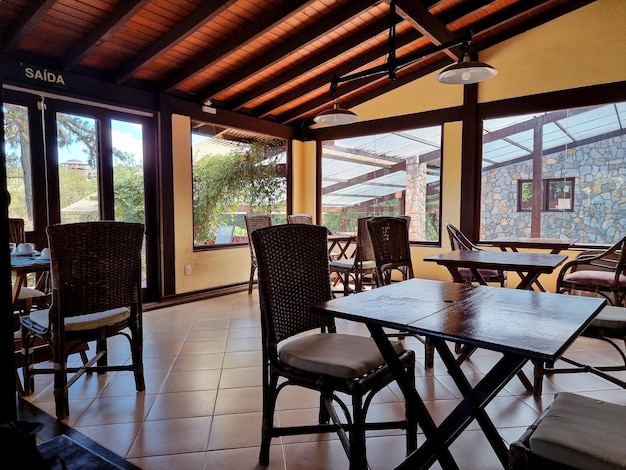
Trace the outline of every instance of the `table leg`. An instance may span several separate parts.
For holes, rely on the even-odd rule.
[[[545,292],[545,288],[539,283],[538,278],[540,273],[524,273],[518,271],[517,273],[520,277],[521,281],[516,288],[524,290],[532,290],[533,283],[539,287],[542,292]]]
[[[424,403],[415,388],[415,384],[411,382],[405,373],[404,369],[387,336],[381,327],[368,324],[368,328],[388,366],[392,372],[408,404],[411,413],[415,413],[419,425],[422,429],[428,441],[439,442],[440,438],[437,428]],[[456,464],[447,446],[435,448],[427,462],[420,460],[413,460],[413,462],[420,462],[421,466],[414,465],[410,468],[429,468],[438,459],[443,469],[456,469],[460,468]],[[411,453],[407,460],[416,453],[419,449]]]
[[[410,455],[398,468],[406,469],[413,468],[426,468],[435,461],[434,455],[442,448],[448,448],[475,417],[505,469],[508,465],[508,449],[491,420],[487,415],[484,408],[522,367],[528,359],[520,356],[504,355],[473,389],[462,371],[455,363],[455,359],[447,344],[441,339],[432,339],[451,376],[464,397],[462,401],[441,424],[437,429],[437,439],[434,440],[427,436],[427,441],[415,452]]]

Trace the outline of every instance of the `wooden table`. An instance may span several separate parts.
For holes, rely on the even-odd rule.
[[[520,252],[507,252],[487,250],[455,250],[450,252],[424,258],[424,261],[433,262],[446,267],[452,276],[455,282],[464,282],[458,268],[469,268],[475,278],[480,284],[488,285],[478,270],[488,269],[517,272],[520,277],[520,282],[516,289],[532,289],[532,285],[541,274],[549,274],[566,260],[568,256],[557,254],[548,254]]]
[[[606,300],[486,286],[474,286],[456,283],[419,279],[413,279],[353,295],[336,299],[311,307],[315,312],[366,324],[395,377],[406,399],[411,401],[418,413],[418,420],[427,440],[397,468],[402,469],[429,468],[437,459],[444,469],[459,469],[448,448],[473,419],[477,420],[504,468],[508,466],[508,448],[484,409],[488,404],[529,359],[544,361],[556,361],[606,304]],[[433,343],[464,398],[439,426],[435,424],[418,392],[400,363],[383,328],[389,328],[429,337]],[[466,378],[447,344],[449,340],[499,352],[504,355],[474,387]]]
[[[328,235],[328,240],[330,243],[328,251],[329,253],[329,258],[336,259],[349,258],[354,257],[354,251],[350,253],[348,250],[352,244],[356,242],[357,238],[357,232],[336,232]],[[338,253],[334,253],[335,248],[339,249]]]
[[[44,273],[50,270],[50,259],[42,259],[37,256],[21,256],[11,254],[11,269],[15,276],[15,281],[13,287],[12,295],[13,305],[18,300],[21,287],[27,285],[27,278],[28,274],[33,273],[39,274]]]
[[[576,243],[577,239],[561,238],[529,238],[506,237],[490,240],[486,240],[485,243],[499,248],[503,251],[510,251],[517,252],[519,248],[528,249],[543,249],[550,250],[550,254],[557,254],[572,247]]]

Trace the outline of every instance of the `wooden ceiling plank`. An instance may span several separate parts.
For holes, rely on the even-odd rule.
[[[279,61],[284,57],[290,55],[296,50],[304,46],[323,35],[328,31],[337,27],[354,17],[362,13],[363,8],[369,5],[373,5],[378,0],[361,0],[358,2],[347,2],[347,5],[336,11],[329,17],[322,21],[315,23],[314,27],[310,27],[305,30],[296,38],[292,38],[285,43],[277,46],[257,60],[242,67],[225,79],[216,84],[210,85],[204,88],[197,93],[202,100],[211,99],[216,95],[239,83],[249,76],[253,75]]]
[[[28,2],[29,6],[23,12],[19,20],[14,22],[12,27],[7,29],[0,37],[0,60],[19,46],[23,39],[30,33],[55,5],[56,0],[32,0]]]
[[[111,16],[101,23],[82,41],[76,44],[65,56],[62,62],[64,70],[73,70],[86,57],[101,44],[109,38],[124,25],[127,21],[148,4],[151,0],[124,0]]]
[[[305,95],[320,87],[330,83],[330,79],[319,78],[307,82],[306,86],[293,89],[273,100],[272,103],[255,109],[254,114],[259,117],[273,116],[276,110],[297,98]],[[345,62],[333,72],[340,76],[354,71],[383,56],[389,51],[386,45],[377,48],[366,54],[361,54],[353,60]],[[445,24],[454,22],[474,10],[466,2],[441,15],[440,21]],[[350,84],[341,84],[340,95],[348,94],[365,87],[370,86],[372,79],[354,81]],[[397,38],[397,47],[400,48],[424,37],[414,28],[412,33],[406,33]],[[325,94],[324,99],[316,98],[311,111],[316,111],[323,106],[327,106],[330,101],[329,95]],[[479,8],[493,0],[475,0],[471,6]],[[449,65],[449,61],[438,61],[436,69],[429,68],[427,73]],[[296,111],[293,115],[289,115],[288,119],[294,119],[302,115],[301,111],[304,107],[296,107]],[[304,74],[304,69],[299,71]],[[342,102],[343,106],[347,102]],[[388,23],[387,19],[383,20]]]
[[[303,86],[283,94],[268,105],[258,108],[255,113],[258,117],[266,117],[272,114],[275,110],[299,97],[310,93],[323,86],[330,87],[331,76],[322,76],[310,80]],[[335,68],[333,73],[342,76],[368,64],[375,60],[385,56],[388,51],[388,46],[385,44],[359,55],[352,60],[343,62],[340,66]],[[422,38],[420,33],[413,29],[406,33],[398,37],[397,44],[400,47],[411,43]],[[338,91],[338,96],[341,97],[345,91],[351,86],[357,88],[369,84],[369,80],[356,80],[349,83],[343,83]],[[330,93],[324,93],[317,107],[327,105],[331,102]]]
[[[173,92],[177,86],[214,64],[234,51],[249,43],[278,24],[297,11],[301,10],[315,0],[291,0],[285,4],[283,8],[274,10],[265,17],[253,24],[243,32],[234,36],[231,40],[224,42],[221,47],[210,50],[199,59],[194,61],[183,69],[173,74],[161,83],[161,88],[165,93]]]
[[[309,72],[334,59],[344,52],[360,45],[369,39],[386,31],[389,25],[386,18],[358,31],[358,33],[332,45],[332,47],[324,50],[322,52],[300,62],[297,67],[293,67],[281,74],[275,79],[251,88],[245,93],[239,96],[234,100],[224,103],[227,108],[233,110],[238,110],[242,108],[247,104],[299,77],[305,72]]]
[[[114,79],[116,83],[120,84],[132,77],[132,75],[144,66],[153,61],[179,44],[236,2],[236,0],[225,0],[221,2],[210,2],[206,3],[186,17],[183,21],[176,25],[171,31],[164,35],[116,72]]]

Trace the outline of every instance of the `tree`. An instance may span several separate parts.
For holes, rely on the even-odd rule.
[[[226,213],[235,211],[241,206],[248,206],[250,212],[271,213],[285,197],[285,187],[278,158],[284,151],[284,142],[273,140],[251,142],[241,146],[240,150],[220,155],[205,155],[195,163],[193,173],[193,192],[194,238],[196,245],[205,245],[215,238],[220,219]]]
[[[61,165],[58,170],[59,179],[62,186],[60,197],[60,206],[64,208],[84,199],[94,198],[96,202],[93,213],[81,215],[78,220],[99,220],[98,203],[98,181],[95,175],[98,164],[98,137],[96,120],[58,112],[56,116],[57,144],[59,148],[66,148],[78,143],[86,157],[86,168],[76,168]],[[28,108],[18,105],[4,104],[4,119],[7,162],[7,188],[12,195],[11,214],[32,221],[33,207],[31,159],[28,114]],[[142,162],[138,162],[133,154],[113,148],[115,205],[116,220],[144,222],[143,171]]]

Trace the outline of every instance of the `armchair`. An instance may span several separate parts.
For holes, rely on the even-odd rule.
[[[584,251],[575,259],[565,264],[559,273],[556,285],[557,293],[567,293],[586,292],[605,297],[611,305],[623,306],[626,294],[626,236],[605,251]]]

